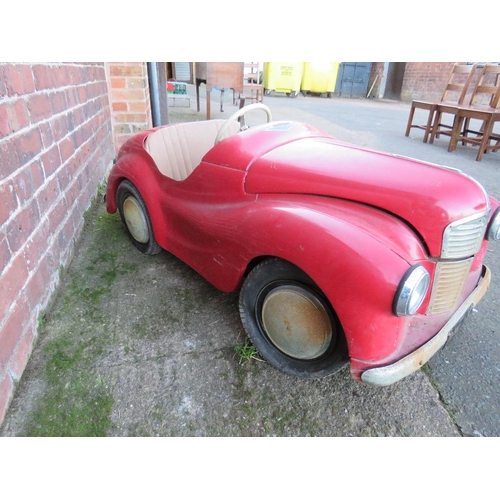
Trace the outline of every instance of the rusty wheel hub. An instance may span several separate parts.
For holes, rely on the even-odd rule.
[[[325,307],[319,299],[312,293],[298,286],[286,285],[275,288],[267,295],[262,306],[262,323],[269,339],[276,347],[289,356],[303,360],[310,360],[321,356],[328,350],[333,336],[332,323]]]
[[[128,228],[133,238],[140,243],[147,243],[149,239],[149,232],[146,218],[137,200],[134,197],[130,196],[123,202],[123,211],[125,220]]]

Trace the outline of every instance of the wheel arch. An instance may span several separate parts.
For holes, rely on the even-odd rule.
[[[106,199],[107,211],[114,214],[118,209],[116,201],[116,196],[118,188],[122,182],[126,180],[132,183],[140,193],[143,199],[149,213],[155,238],[163,248],[165,244],[164,237],[165,217],[161,208],[161,192],[162,176],[156,169],[156,167],[151,165],[151,160],[147,154],[137,154],[135,151],[122,155],[118,162],[114,165],[108,178],[108,182],[106,192]]]
[[[343,329],[334,309],[321,291],[310,277],[294,264],[276,257],[269,257],[252,261],[254,265],[242,287],[239,302],[240,317],[244,328],[254,345],[265,359],[272,365],[282,371],[291,375],[308,378],[320,378],[335,373],[348,363],[347,345]],[[267,299],[272,296],[271,304],[265,313]]]
[[[294,217],[288,217],[280,220],[279,230],[273,227],[272,238],[272,246],[275,251],[254,252],[239,276],[240,287],[250,272],[265,259],[277,258],[294,265],[307,275],[324,295],[335,312],[343,328],[349,348],[349,356],[361,359],[381,359],[391,353],[400,340],[403,320],[392,313],[392,302],[401,278],[410,266],[406,260],[371,235],[346,221],[337,219],[328,227],[318,227],[317,220],[313,231],[324,230],[321,238],[311,237],[311,233],[305,235],[295,229],[302,221]],[[264,233],[260,232],[253,236],[260,240],[264,239]],[[300,216],[307,219],[304,210]],[[263,241],[261,247],[270,245]]]

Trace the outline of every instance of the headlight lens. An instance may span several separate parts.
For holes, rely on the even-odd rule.
[[[493,217],[489,227],[487,236],[488,240],[499,240],[500,238],[500,208],[498,208],[495,213]]]
[[[426,269],[421,265],[415,265],[406,272],[397,290],[394,302],[394,313],[398,316],[402,316],[411,315],[415,313],[421,305],[428,291],[430,282],[430,276]]]

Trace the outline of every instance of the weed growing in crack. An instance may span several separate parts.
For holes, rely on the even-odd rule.
[[[257,350],[251,343],[248,339],[242,344],[238,344],[234,346],[234,350],[239,357],[239,363],[242,364],[251,360],[263,361],[262,360]]]

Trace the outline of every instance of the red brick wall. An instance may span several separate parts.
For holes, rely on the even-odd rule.
[[[115,139],[116,152],[126,139],[139,132],[152,127],[152,123],[147,63],[141,62],[110,62],[106,64],[109,84],[112,113],[113,131]]]
[[[405,72],[401,96],[401,100],[406,101],[410,101],[413,99],[440,99],[450,74],[454,62],[407,62]]]
[[[447,81],[454,62],[407,62],[405,66],[405,72],[402,87],[400,100],[408,102],[414,99],[440,99]],[[373,86],[370,97],[379,97],[385,69],[387,62],[373,62],[370,75],[368,90]]]
[[[18,64],[0,63],[0,424],[3,420],[15,386],[25,367],[37,335],[38,317],[48,303],[58,283],[60,267],[67,265],[72,255],[74,243],[83,228],[83,216],[110,166],[114,155],[112,132],[105,68],[103,63]]]

